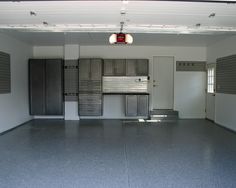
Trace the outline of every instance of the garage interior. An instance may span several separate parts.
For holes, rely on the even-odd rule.
[[[145,1],[122,0],[118,1],[54,1],[0,1],[0,8],[0,187],[6,188],[21,187],[42,187],[121,188],[179,188],[220,187],[234,188],[236,184],[236,115],[236,1],[200,1],[167,1],[163,0]]]

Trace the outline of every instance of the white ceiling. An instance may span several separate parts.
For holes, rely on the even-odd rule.
[[[123,1],[50,1],[51,2],[43,1],[29,2],[0,2],[0,30],[7,34],[35,45],[60,45],[65,43],[79,43],[83,45],[103,45],[108,44],[108,38],[111,33],[120,31],[120,22],[125,22],[123,31],[133,33],[134,39],[134,45],[162,45],[205,46],[215,41],[236,33],[236,4],[214,3],[155,1]],[[34,12],[37,15],[30,15],[30,11]],[[214,12],[215,17],[208,17]],[[47,21],[47,25],[42,23]],[[200,23],[200,27],[195,25]],[[125,13],[122,16],[121,12]]]

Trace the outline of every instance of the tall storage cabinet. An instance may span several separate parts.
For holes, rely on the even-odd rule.
[[[63,115],[63,60],[59,59],[29,59],[29,79],[30,101],[30,115]]]
[[[84,116],[101,116],[102,114],[102,63],[102,59],[93,59],[87,58],[89,59],[79,59],[79,115]]]

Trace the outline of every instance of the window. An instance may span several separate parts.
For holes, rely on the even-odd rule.
[[[208,67],[207,78],[208,76],[207,83],[207,87],[208,85],[207,90],[207,92],[210,93],[214,93],[215,91],[215,86],[214,88],[215,84],[215,68],[213,67],[209,68]]]

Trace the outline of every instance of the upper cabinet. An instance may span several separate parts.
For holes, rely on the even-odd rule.
[[[79,92],[101,92],[102,88],[102,81],[101,83],[102,77],[102,59],[97,59],[88,58],[84,59],[79,59]]]
[[[146,59],[126,59],[126,76],[148,76],[148,60]]]
[[[125,76],[125,59],[104,59],[104,76]]]
[[[125,67],[126,63],[125,65],[125,59],[115,59],[113,60],[114,74],[116,76],[123,76],[125,75],[125,71],[126,65]]]
[[[104,76],[148,76],[148,59],[105,59],[104,62]]]
[[[91,59],[87,58],[89,59],[79,59],[79,80],[101,80],[102,76],[102,59]]]

